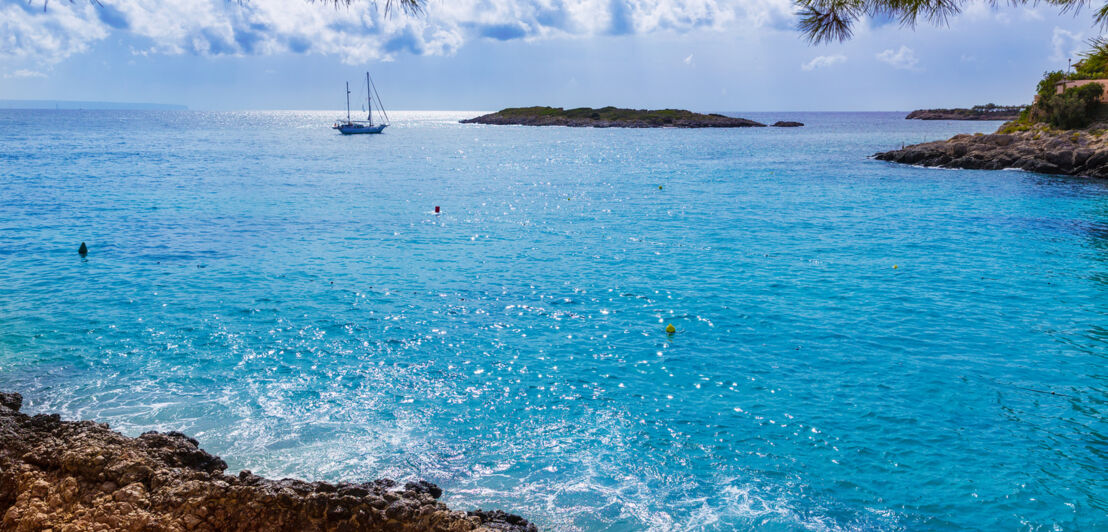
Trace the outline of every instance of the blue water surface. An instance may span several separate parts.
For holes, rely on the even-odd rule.
[[[797,119],[806,127],[706,130],[537,128],[457,124],[472,113],[398,112],[384,135],[343,137],[330,130],[331,113],[259,112],[0,111],[0,389],[23,392],[29,411],[105,421],[126,434],[179,429],[239,470],[314,480],[427,479],[445,488],[444,501],[459,509],[504,508],[552,530],[956,530],[1104,530],[1108,518],[1108,183],[1027,173],[922,169],[867,159],[878,150],[997,128],[997,122],[906,122],[902,113],[742,114],[756,120]],[[87,260],[75,253],[82,240],[90,246]]]

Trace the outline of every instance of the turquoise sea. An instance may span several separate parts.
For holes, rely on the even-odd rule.
[[[1105,530],[1108,516],[1108,182],[1027,173],[922,169],[869,160],[876,150],[997,128],[997,122],[907,122],[901,113],[738,113],[758,121],[801,120],[807,127],[711,130],[530,128],[457,124],[474,113],[398,112],[384,135],[343,137],[329,129],[333,112],[0,111],[0,389],[24,393],[28,411],[104,421],[130,436],[149,430],[187,432],[236,470],[314,480],[427,479],[440,485],[453,508],[503,508],[551,530]]]

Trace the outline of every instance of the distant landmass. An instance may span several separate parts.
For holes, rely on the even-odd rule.
[[[1013,120],[1019,117],[1019,113],[1027,106],[1000,106],[991,104],[980,105],[969,108],[935,109],[923,109],[913,111],[907,115],[905,119],[934,120]]]
[[[610,106],[596,109],[587,107],[568,109],[543,106],[518,108],[507,108],[494,113],[459,121],[465,123],[502,125],[555,126],[608,128],[610,127],[631,128],[712,128],[765,127],[765,124],[746,119],[729,117],[719,114],[702,114],[678,109],[646,110],[624,109]]]
[[[81,101],[49,100],[6,100],[0,99],[0,109],[61,109],[72,110],[76,109],[93,110],[186,110],[189,108],[183,105],[152,103],[118,102]]]

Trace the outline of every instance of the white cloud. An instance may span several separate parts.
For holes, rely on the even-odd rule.
[[[1024,6],[1017,8],[1012,4],[1007,5],[1012,9],[1004,8],[998,8],[998,2],[973,2],[966,4],[957,15],[960,18],[973,22],[993,22],[1003,25],[1010,25],[1015,20],[1041,20],[1044,18],[1036,6]]]
[[[0,60],[7,58],[29,59],[41,64],[51,65],[74,54],[85,52],[90,43],[107,37],[108,33],[105,27],[98,21],[94,6],[84,2],[71,5],[67,2],[58,2],[62,7],[43,14],[42,9],[19,1],[0,2]]]
[[[19,69],[9,73],[5,73],[3,77],[6,78],[24,79],[29,78],[43,78],[47,77],[46,74],[41,72],[27,69]]]
[[[826,56],[817,56],[810,61],[801,65],[801,69],[805,71],[811,71],[832,66],[838,63],[844,62],[848,59],[845,55],[839,54]]]
[[[692,66],[694,65],[694,58],[693,54],[691,54],[688,56],[683,60],[684,64]]]
[[[912,49],[902,44],[898,50],[888,49],[875,55],[879,61],[884,62],[897,69],[910,70],[916,70],[919,61]]]
[[[28,5],[26,0],[0,0],[0,65],[14,61],[50,65],[87,50],[110,35],[132,36],[136,54],[244,55],[287,53],[314,53],[340,56],[347,63],[358,64],[373,60],[389,60],[399,54],[449,55],[472,39],[514,40],[613,34],[631,34],[786,25],[791,23],[791,0],[473,0],[429,1],[425,15],[411,17],[398,14],[386,17],[367,0],[357,0],[348,8],[336,8],[307,0],[252,0],[245,2],[222,0],[135,0],[97,4],[93,2],[51,2],[45,13],[38,2]]]
[[[1082,33],[1074,33],[1058,27],[1054,27],[1051,42],[1051,47],[1052,53],[1048,60],[1060,63],[1072,58],[1078,54],[1082,45]]]

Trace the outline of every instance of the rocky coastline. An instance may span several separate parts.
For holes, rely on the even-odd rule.
[[[951,120],[1010,121],[1018,118],[1021,108],[1013,106],[1014,107],[995,107],[991,108],[985,107],[940,109],[921,109],[910,112],[905,118],[923,120]]]
[[[973,169],[1019,169],[1040,173],[1102,178],[1108,178],[1108,138],[1103,129],[1092,128],[1081,130],[1055,130],[1043,125],[1016,131],[1007,123],[995,134],[957,135],[948,140],[923,143],[885,152],[877,153],[873,157],[879,160],[930,167]]]
[[[565,109],[549,107],[528,107],[524,108],[507,108],[500,111],[460,121],[465,124],[544,126],[586,127],[599,128],[716,128],[767,127],[765,124],[746,119],[730,117],[718,114],[704,114],[683,110],[670,109],[658,110],[639,110],[610,107]]]
[[[437,500],[443,491],[425,480],[401,485],[386,478],[364,483],[332,483],[266,479],[243,470],[236,476],[225,475],[226,462],[200,449],[197,441],[179,433],[148,432],[134,439],[110,430],[107,425],[88,421],[63,421],[57,414],[29,416],[19,412],[23,398],[17,393],[0,393],[0,529],[20,531],[56,530],[75,531],[125,530],[142,531],[364,531],[537,531],[536,527],[521,517],[498,511],[455,511]]]

